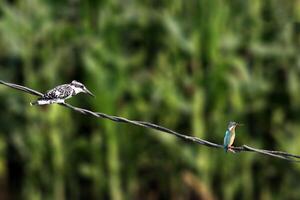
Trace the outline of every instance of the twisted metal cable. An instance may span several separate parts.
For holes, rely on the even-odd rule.
[[[191,136],[185,135],[164,127],[148,122],[133,120],[127,119],[122,117],[114,116],[99,112],[95,112],[85,109],[73,106],[67,103],[58,103],[60,105],[81,113],[85,115],[89,115],[94,117],[108,119],[115,122],[120,123],[125,123],[156,130],[173,135],[184,140],[202,145],[209,147],[215,148],[219,148],[224,149],[223,145],[217,144],[206,140]],[[238,147],[234,147],[231,149],[238,153],[241,152],[253,152],[286,160],[291,161],[300,162],[300,156],[281,151],[276,151],[261,149],[259,149],[245,145]],[[28,93],[32,95],[43,97],[43,94],[37,91],[24,86],[19,85],[7,82],[0,80],[0,84]]]

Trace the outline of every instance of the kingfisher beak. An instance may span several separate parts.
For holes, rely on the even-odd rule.
[[[94,97],[96,96],[92,93],[86,88],[84,88],[84,92],[89,95],[93,97]]]
[[[237,123],[237,126],[243,126],[245,124],[241,124]]]

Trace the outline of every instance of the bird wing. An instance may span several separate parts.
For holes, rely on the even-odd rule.
[[[44,94],[43,99],[63,99],[71,95],[72,93],[72,87],[66,84],[62,85],[61,85],[54,88],[48,91]]]
[[[225,134],[224,141],[224,147],[228,148],[226,147],[228,147],[230,142],[231,134],[229,130],[227,130]]]

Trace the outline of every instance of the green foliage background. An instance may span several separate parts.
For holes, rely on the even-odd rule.
[[[244,127],[238,129],[235,145],[247,144],[254,147],[288,151],[296,154],[300,154],[300,4],[300,0],[174,0],[64,0],[22,0],[8,1],[0,0],[0,79],[24,85],[44,92],[50,88],[76,79],[84,83],[98,97],[94,99],[81,94],[67,101],[74,105],[114,115],[156,123],[180,132],[216,142],[221,143],[229,120],[245,123]],[[188,143],[155,131],[88,117],[56,105],[44,107],[30,107],[29,103],[34,97],[0,86],[0,199],[28,199],[32,200],[47,199],[111,199],[115,200],[138,199],[226,199],[300,199],[300,165],[249,153],[235,154],[226,154],[222,151]]]

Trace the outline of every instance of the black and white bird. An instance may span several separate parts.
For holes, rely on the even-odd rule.
[[[85,93],[89,95],[94,97],[94,95],[81,83],[77,81],[73,80],[70,84],[66,84],[60,85],[48,91],[41,97],[34,102],[29,103],[32,105],[46,105],[56,103],[64,103],[65,100],[72,97],[73,96],[77,95],[79,93]]]

